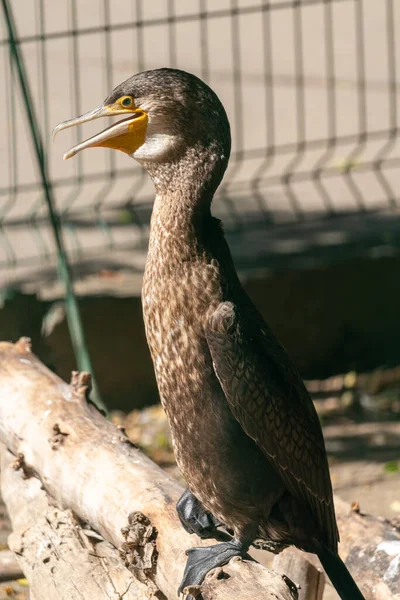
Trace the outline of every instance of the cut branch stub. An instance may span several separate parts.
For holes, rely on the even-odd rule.
[[[138,579],[147,584],[149,580],[154,581],[157,558],[156,540],[157,536],[157,530],[152,525],[149,519],[142,512],[136,511],[129,515],[128,520],[128,525],[120,530],[125,539],[120,550],[120,554],[126,567],[133,572]]]
[[[22,354],[24,353],[26,354],[31,352],[31,346],[32,348],[31,339],[28,337],[21,337],[14,345],[17,351]]]
[[[87,402],[92,386],[91,375],[89,372],[81,371],[83,372],[76,371],[72,371],[71,377],[71,381],[70,385],[73,393],[79,402]]]

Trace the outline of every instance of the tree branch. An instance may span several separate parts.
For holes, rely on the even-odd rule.
[[[75,374],[71,385],[66,384],[44,366],[30,351],[28,340],[23,339],[15,344],[0,343],[0,439],[17,458],[13,466],[27,476],[36,475],[52,498],[86,522],[116,547],[121,549],[126,564],[137,581],[145,585],[153,597],[173,599],[183,574],[186,558],[185,551],[192,546],[210,544],[186,533],[181,526],[175,510],[175,505],[183,490],[179,484],[133,446],[123,432],[106,420],[86,399],[90,379],[87,374]],[[206,600],[250,599],[255,600],[292,600],[297,597],[297,590],[288,583],[287,579],[252,562],[233,560],[230,564],[208,575],[202,587],[202,597]]]

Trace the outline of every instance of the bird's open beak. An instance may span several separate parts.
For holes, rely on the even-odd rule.
[[[63,159],[67,160],[82,150],[95,147],[106,147],[116,149],[131,154],[141,146],[145,140],[148,117],[146,112],[136,107],[128,108],[124,108],[118,103],[108,105],[102,105],[78,117],[63,122],[57,125],[53,131],[53,140],[59,131],[102,117],[120,115],[126,115],[127,117],[109,127],[103,131],[76,145],[63,155]]]

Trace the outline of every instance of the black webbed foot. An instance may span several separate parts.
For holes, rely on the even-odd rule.
[[[203,539],[215,537],[217,527],[222,525],[212,514],[206,511],[198,499],[187,489],[178,502],[176,506],[177,512],[183,527],[190,534],[194,533]]]
[[[200,585],[209,571],[219,566],[226,564],[233,556],[244,556],[247,552],[249,546],[240,541],[231,541],[217,544],[209,547],[198,547],[192,548],[187,551],[188,558],[185,569],[183,579],[178,590],[178,594],[182,593],[185,587],[192,585]]]

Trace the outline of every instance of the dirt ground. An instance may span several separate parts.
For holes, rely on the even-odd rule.
[[[333,485],[335,492],[348,502],[358,501],[363,512],[378,514],[389,518],[400,515],[400,422],[379,421],[358,423],[339,415],[334,421],[324,427],[324,434],[329,457]],[[171,443],[167,421],[161,407],[156,406],[140,410],[136,410],[126,416],[121,413],[114,413],[111,419],[118,424],[123,424],[132,440],[159,464],[184,484],[173,458]],[[30,594],[23,580],[0,584],[0,600],[27,600]],[[0,502],[0,548],[6,547],[10,525],[4,505]],[[324,595],[324,600],[337,600],[338,596],[328,581]],[[267,566],[271,564],[271,555],[265,552],[257,552],[257,559]]]

